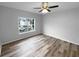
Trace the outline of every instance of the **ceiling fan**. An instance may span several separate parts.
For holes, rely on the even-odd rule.
[[[49,9],[59,7],[59,5],[49,6],[48,7],[48,2],[42,2],[42,3],[41,7],[37,7],[33,9],[41,9],[39,12],[45,13],[50,12],[52,11]]]

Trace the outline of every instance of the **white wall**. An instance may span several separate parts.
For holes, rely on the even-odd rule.
[[[2,37],[0,34],[0,55],[1,55],[1,38],[2,40],[1,36]],[[1,27],[1,23],[0,24],[0,33],[1,34],[2,34],[1,29],[2,31]],[[1,14],[2,14],[0,10],[0,22],[1,22],[1,16],[2,18]],[[0,8],[1,11],[3,9]]]
[[[0,13],[1,11],[0,16],[1,16],[0,21],[1,26],[0,27],[0,40],[2,40],[2,44],[4,44],[10,42],[15,41],[19,39],[26,38],[30,36],[35,35],[41,33],[42,33],[42,27],[41,29],[42,24],[41,21],[42,23],[41,19],[42,21],[42,16],[34,13],[26,12],[28,11],[23,11],[11,8],[0,6]],[[35,18],[36,20],[36,25],[35,23],[36,29],[36,31],[27,33],[25,34],[19,34],[18,29],[18,16],[21,16]]]
[[[57,38],[70,42],[74,43],[79,45],[79,8],[74,8],[76,9],[64,10],[66,11],[53,12],[54,13],[44,15],[43,20],[43,33]]]
[[[0,45],[3,44],[10,42],[15,41],[19,39],[28,37],[34,35],[41,33],[42,33],[42,27],[43,29],[43,33],[57,38],[67,41],[77,44],[79,44],[79,31],[78,33],[79,29],[79,8],[68,10],[56,12],[49,14],[43,15],[44,16],[42,20],[42,15],[35,14],[33,13],[28,12],[15,9],[6,7],[0,6]],[[18,32],[18,16],[32,17],[36,18],[36,31],[34,32],[27,33],[25,34],[21,34],[21,36]],[[42,26],[43,23],[43,28]]]

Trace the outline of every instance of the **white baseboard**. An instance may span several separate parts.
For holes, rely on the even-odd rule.
[[[71,43],[78,45],[79,45],[79,44],[68,40],[55,36],[54,36],[50,34],[44,33],[42,34],[47,35],[58,39]]]
[[[0,46],[0,57],[1,55],[1,44]]]
[[[78,45],[79,45],[78,43],[67,40],[56,36],[50,34],[44,33],[43,34],[56,38],[67,42],[68,42]],[[2,44],[2,45],[15,41],[22,39],[24,38],[19,38],[21,39],[18,39],[10,41],[3,43]],[[1,47],[0,46],[0,48],[1,48]]]
[[[21,38],[14,40],[7,41],[2,43],[2,45],[3,45],[16,41],[27,38],[29,38],[29,37],[41,34],[43,33],[39,33],[34,35],[33,35],[23,38]]]

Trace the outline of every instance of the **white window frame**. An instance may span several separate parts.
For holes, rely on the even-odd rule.
[[[19,34],[23,34],[32,32],[36,31],[36,25],[35,27],[36,19],[34,18],[22,17],[23,18],[30,19],[34,19],[34,30],[32,30],[24,32],[21,33],[19,30],[19,20],[21,17],[20,15],[18,18],[18,30]]]

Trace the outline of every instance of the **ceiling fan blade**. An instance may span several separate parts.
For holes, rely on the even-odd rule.
[[[58,5],[54,5],[56,6],[50,6],[47,8],[55,8],[60,6]]]
[[[41,12],[42,12],[42,10],[38,11]]]
[[[33,8],[36,9],[42,9],[39,7],[35,7],[37,8]]]
[[[51,13],[51,10],[47,9],[49,13],[50,11]]]

